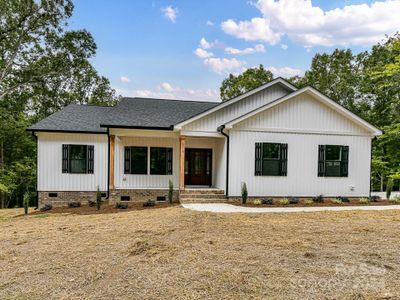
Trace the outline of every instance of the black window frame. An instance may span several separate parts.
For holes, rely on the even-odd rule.
[[[62,173],[77,174],[94,174],[94,145],[80,144],[62,144]],[[83,158],[76,159],[72,157],[72,153],[75,147],[81,147],[84,151]],[[79,161],[84,161],[85,169],[80,171],[75,170],[72,165],[74,161]]]
[[[124,160],[124,174],[135,175],[147,175],[148,173],[148,147],[146,146],[125,146],[124,151],[125,155]],[[138,153],[135,153],[135,151],[142,151],[142,158],[138,157]],[[141,161],[142,159],[144,160],[144,164],[136,164],[137,161]],[[142,169],[139,168],[141,167]]]
[[[318,154],[318,177],[328,177],[335,178],[348,177],[349,150],[349,146],[344,145],[325,144],[327,145],[319,145]],[[331,152],[333,147],[339,147],[339,159],[327,159],[327,155],[330,150]],[[335,169],[328,164],[336,164]],[[339,172],[338,174],[337,169]]]
[[[150,167],[149,168],[149,174],[152,175],[173,175],[173,148],[169,147],[150,147],[149,152],[150,152],[149,157],[150,155],[149,163]],[[157,169],[154,165],[154,160],[159,158],[152,156],[155,155],[160,155],[154,152],[158,150],[158,151],[161,150],[165,151],[164,158],[163,160],[159,160],[157,165]]]
[[[255,176],[287,176],[287,152],[288,146],[286,143],[266,142],[258,142],[255,146]],[[267,152],[266,148],[271,146],[278,146],[277,157],[266,157]],[[278,166],[273,168],[278,172],[269,172],[273,169],[266,166],[270,163],[278,164]]]

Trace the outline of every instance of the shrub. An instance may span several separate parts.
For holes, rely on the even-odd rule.
[[[254,205],[261,205],[262,203],[263,202],[259,199],[255,199],[253,202]]]
[[[395,196],[394,198],[390,200],[392,203],[396,204],[400,204],[400,196]]]
[[[116,208],[119,209],[127,209],[128,207],[128,203],[126,203],[116,202]]]
[[[288,205],[289,203],[289,199],[287,198],[283,198],[279,200],[279,204],[284,205]]]
[[[371,202],[377,202],[382,199],[381,198],[381,197],[377,195],[373,195],[375,196],[371,196],[370,199]]]
[[[150,199],[147,200],[147,201],[143,203],[143,206],[146,207],[151,207],[155,206],[155,201]]]
[[[101,206],[101,201],[102,201],[101,197],[101,193],[99,187],[100,186],[97,186],[96,199],[96,204],[97,210],[100,210]]]
[[[340,196],[336,198],[339,199],[343,202],[350,202],[348,198],[346,197],[345,197]]]
[[[388,179],[386,189],[386,199],[388,199],[389,201],[393,187],[393,179],[389,178],[391,179]]]
[[[311,199],[307,199],[303,202],[307,205],[311,205],[315,202]]]
[[[173,201],[173,186],[174,188],[172,180],[169,180],[169,186],[168,195],[168,199],[169,203],[172,203]]]
[[[26,216],[28,213],[29,206],[30,196],[28,192],[26,192],[27,193],[24,193],[23,198],[23,202],[24,212]]]
[[[343,203],[343,201],[341,199],[337,198],[333,199],[332,198],[332,203],[339,205]]]
[[[93,207],[96,206],[96,201],[88,200],[88,203],[89,207]]]
[[[273,203],[273,199],[271,198],[266,198],[261,200],[262,204],[267,205],[272,205]]]
[[[71,208],[76,208],[81,206],[81,203],[77,201],[72,201],[68,203],[68,207]]]
[[[241,192],[242,200],[242,204],[246,204],[248,196],[247,186],[245,182],[243,182],[241,186]]]
[[[288,197],[289,203],[290,204],[298,204],[299,203],[299,199],[296,197]]]
[[[323,195],[322,194],[318,196],[312,198],[313,202],[318,203],[323,203],[324,201]]]
[[[360,204],[369,204],[369,199],[367,198],[360,198],[359,201]]]
[[[44,206],[39,209],[39,210],[43,212],[43,211],[47,211],[52,209],[52,205],[50,204],[45,204]]]

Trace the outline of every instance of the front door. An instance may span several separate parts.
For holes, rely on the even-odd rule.
[[[211,186],[212,182],[212,149],[203,149],[185,148],[185,185],[204,185]]]

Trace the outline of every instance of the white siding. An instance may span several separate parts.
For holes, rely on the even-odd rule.
[[[351,136],[281,133],[238,131],[231,130],[230,135],[230,163],[229,196],[240,196],[240,190],[241,182],[247,182],[249,196],[316,196],[320,194],[327,196],[368,196],[369,190],[371,137]],[[288,144],[288,159],[287,176],[255,176],[255,142],[275,142]],[[349,145],[349,176],[340,178],[317,177],[318,149],[319,144]],[[354,191],[350,191],[350,186],[354,186]]]
[[[193,131],[197,131],[216,132],[218,127],[223,124],[227,122],[253,110],[261,106],[271,102],[283,96],[288,94],[288,91],[278,85],[273,85],[273,86],[241,100],[213,113],[191,123],[184,126],[182,130]]]
[[[175,138],[159,138],[151,137],[153,138],[141,137],[116,137],[115,150],[115,185],[116,189],[129,189],[152,188],[167,188],[170,178],[173,182],[176,189],[179,185],[179,139]],[[124,146],[136,146],[159,147],[173,147],[173,171],[172,175],[146,175],[124,174]],[[148,173],[149,169],[150,157],[148,157]]]
[[[44,133],[38,133],[38,191],[95,191],[98,185],[102,191],[107,190],[108,162],[107,158],[108,152],[108,140],[107,135],[98,134]],[[94,145],[94,174],[70,174],[62,173],[62,144],[75,144]]]
[[[241,122],[233,126],[236,128],[252,130],[253,129],[285,130],[289,132],[294,130],[326,132],[344,134],[359,133],[367,133],[361,127],[311,96],[306,94],[301,94],[296,97],[269,109]]]

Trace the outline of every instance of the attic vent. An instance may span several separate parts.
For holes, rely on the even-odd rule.
[[[58,193],[49,193],[48,196],[51,197],[58,197]]]
[[[157,196],[156,200],[159,201],[166,201],[166,197],[164,196]]]
[[[130,201],[130,196],[121,196],[121,201]]]

